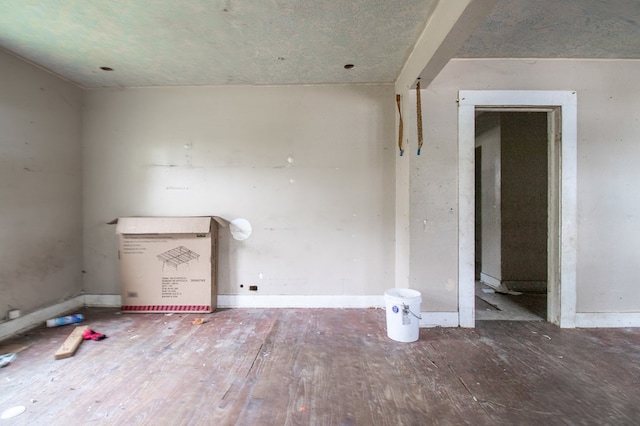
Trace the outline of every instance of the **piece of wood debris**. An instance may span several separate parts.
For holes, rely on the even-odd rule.
[[[77,349],[83,340],[83,334],[86,329],[88,329],[88,326],[77,326],[61,346],[55,354],[55,358],[56,360],[70,357],[74,355]]]
[[[13,344],[6,344],[0,345],[0,355],[4,354],[13,353],[18,353],[30,347],[30,345],[28,344],[19,344],[15,343]]]

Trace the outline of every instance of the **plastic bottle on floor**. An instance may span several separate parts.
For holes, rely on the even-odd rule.
[[[84,316],[81,314],[75,314],[69,316],[61,317],[47,320],[46,323],[47,327],[53,327],[71,324],[80,322],[84,320]]]

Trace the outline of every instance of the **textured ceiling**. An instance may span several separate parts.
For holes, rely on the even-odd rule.
[[[456,56],[461,57],[565,58],[617,58],[640,59],[640,0],[500,0],[487,18],[472,34]]]
[[[0,5],[0,47],[85,87],[161,86],[171,85],[371,83],[394,82],[437,2],[452,2],[457,0],[1,0]],[[640,0],[498,0],[498,4],[457,53],[457,57],[499,57],[640,58]],[[345,64],[355,64],[352,70],[344,70]],[[101,71],[102,66],[114,68],[111,72]]]
[[[436,0],[326,0],[319,1],[283,0],[120,0],[5,0],[0,2],[0,46],[59,75],[63,76],[85,87],[169,85],[289,84],[393,82],[422,30]],[[356,65],[352,70],[343,69],[346,64]],[[102,66],[113,68],[112,72],[101,71]]]

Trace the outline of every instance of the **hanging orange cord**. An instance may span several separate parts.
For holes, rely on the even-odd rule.
[[[417,124],[418,144],[417,155],[421,155],[421,150],[423,143],[423,136],[422,113],[421,102],[420,83],[419,79],[416,86],[416,95],[417,103],[416,101],[417,113]]]
[[[403,138],[403,121],[401,111],[401,96],[402,95],[398,94],[396,96],[396,100],[399,116],[398,138],[398,145],[400,156],[402,156],[404,151],[403,150],[402,146]]]

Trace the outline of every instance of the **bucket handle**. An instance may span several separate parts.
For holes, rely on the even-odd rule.
[[[411,311],[410,306],[403,303],[402,304],[403,308],[403,312],[407,312],[411,313],[414,317],[420,320],[422,319],[421,317],[421,313],[420,315],[416,315],[415,313]]]

